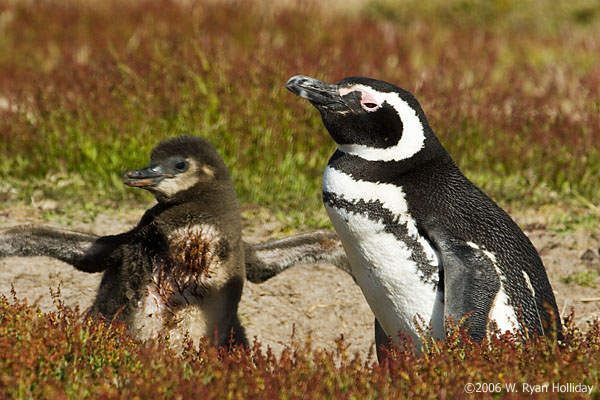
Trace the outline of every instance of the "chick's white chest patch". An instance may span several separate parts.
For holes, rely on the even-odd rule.
[[[168,336],[173,343],[180,344],[186,333],[196,342],[201,336],[210,336],[214,329],[210,316],[215,313],[211,308],[214,302],[207,302],[210,292],[218,289],[225,280],[222,267],[221,234],[215,226],[207,224],[199,224],[185,227],[172,231],[168,238],[169,244],[168,255],[159,260],[153,267],[152,279],[143,290],[130,324],[140,337],[153,337]]]
[[[394,185],[355,180],[351,176],[327,166],[323,183],[323,195],[327,212],[346,250],[354,276],[372,310],[387,334],[395,338],[399,330],[419,341],[414,323],[416,315],[420,316],[426,324],[434,322],[434,331],[444,327],[436,321],[443,315],[443,302],[437,294],[439,258],[436,252],[428,241],[419,234],[415,221],[408,213],[408,208],[402,188]]]

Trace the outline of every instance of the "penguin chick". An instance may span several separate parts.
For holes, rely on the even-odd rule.
[[[202,138],[182,137],[161,143],[152,151],[150,166],[124,174],[125,184],[146,189],[155,194],[158,204],[146,212],[136,227],[129,232],[103,237],[51,227],[26,225],[0,229],[0,258],[15,256],[49,256],[70,264],[84,272],[104,272],[97,296],[88,313],[93,316],[100,314],[108,320],[116,318],[126,322],[130,330],[142,337],[168,336],[171,342],[179,343],[187,331],[193,339],[208,335],[216,345],[228,344],[232,330],[234,344],[247,344],[246,338],[236,313],[243,286],[245,264],[247,277],[251,282],[260,283],[292,266],[331,263],[349,271],[347,260],[338,236],[332,231],[319,230],[258,244],[242,243],[239,207],[228,171],[213,147]]]
[[[329,216],[343,244],[354,276],[376,317],[376,339],[378,346],[386,344],[389,336],[396,342],[398,331],[410,335],[419,349],[420,338],[414,322],[417,316],[432,325],[434,336],[445,337],[444,320],[450,317],[457,322],[464,318],[467,331],[476,341],[485,338],[494,323],[502,330],[520,329],[525,332],[543,335],[554,331],[560,336],[561,325],[554,295],[541,260],[535,248],[514,221],[493,201],[462,174],[434,134],[417,100],[407,91],[385,82],[367,78],[349,77],[334,85],[304,76],[294,76],[285,85],[294,94],[309,100],[320,112],[324,125],[338,146],[328,163],[323,177],[323,200]]]
[[[245,277],[240,213],[235,191],[227,168],[213,146],[202,138],[184,136],[160,143],[152,150],[150,165],[146,168],[125,172],[124,184],[145,189],[155,194],[158,204],[146,212],[137,227],[126,235],[125,246],[121,245],[121,265],[114,264],[105,271],[92,312],[98,312],[110,319],[118,313],[144,338],[165,330],[171,341],[180,341],[187,332],[195,342],[202,336],[208,336],[215,345],[223,346],[229,343],[247,345],[247,340],[237,314]]]
[[[118,319],[124,321],[132,332],[141,338],[166,337],[175,347],[179,346],[187,333],[194,342],[206,335],[214,345],[247,344],[245,332],[238,318],[238,304],[241,298],[245,274],[240,212],[234,188],[227,168],[213,146],[202,138],[184,136],[159,143],[151,152],[150,165],[142,169],[129,171],[124,174],[124,183],[130,186],[142,188],[154,194],[158,202],[155,206],[146,211],[136,227],[122,234],[100,237],[50,228],[36,228],[18,227],[5,230],[0,250],[7,255],[50,255],[69,263],[86,272],[104,272],[95,300],[89,311],[92,316],[101,315],[108,320]]]

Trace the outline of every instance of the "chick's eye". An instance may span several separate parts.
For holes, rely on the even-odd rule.
[[[363,103],[363,106],[366,108],[370,109],[374,109],[378,107],[379,106],[375,103]]]
[[[175,169],[182,172],[183,170],[184,172],[187,168],[187,162],[183,161],[178,161],[175,165]]]

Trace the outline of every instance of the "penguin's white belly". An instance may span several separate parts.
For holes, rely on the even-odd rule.
[[[327,212],[343,244],[353,271],[354,276],[374,314],[387,334],[396,339],[399,331],[409,335],[417,344],[421,341],[415,326],[415,317],[419,316],[424,324],[432,323],[435,336],[443,336],[443,296],[437,297],[437,282],[425,282],[417,265],[411,258],[412,250],[391,233],[386,232],[383,222],[374,221],[363,215],[325,205]],[[434,253],[433,248],[423,250]]]

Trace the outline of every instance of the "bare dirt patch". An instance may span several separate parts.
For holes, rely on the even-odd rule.
[[[292,338],[302,342],[310,335],[313,345],[332,350],[336,340],[343,337],[351,353],[358,352],[365,357],[373,344],[373,316],[359,289],[349,275],[329,265],[313,267],[299,267],[286,271],[262,284],[246,283],[240,309],[241,318],[250,339],[256,336],[264,346],[270,346],[277,354]],[[515,219],[522,226],[540,253],[546,266],[562,315],[566,316],[570,309],[574,307],[577,325],[585,329],[587,321],[600,316],[600,290],[593,285],[600,286],[597,277],[600,271],[600,232],[584,229],[565,234],[557,234],[546,229],[545,217],[532,212],[516,213]],[[78,271],[66,264],[46,257],[30,258],[9,258],[0,260],[0,293],[9,297],[12,284],[18,297],[38,305],[41,310],[47,311],[55,309],[50,291],[60,286],[62,299],[66,305],[84,310],[91,305],[102,274],[89,274]],[[32,207],[4,209],[0,216],[0,228],[25,223],[47,224],[104,235],[122,232],[131,228],[142,215],[144,209],[107,212],[99,215],[91,222],[75,217],[48,222],[41,219],[39,210]],[[257,242],[269,239],[278,228],[276,220],[267,216],[257,221],[246,221],[244,232],[247,242]],[[564,282],[562,278],[590,270],[596,277],[588,286]]]

